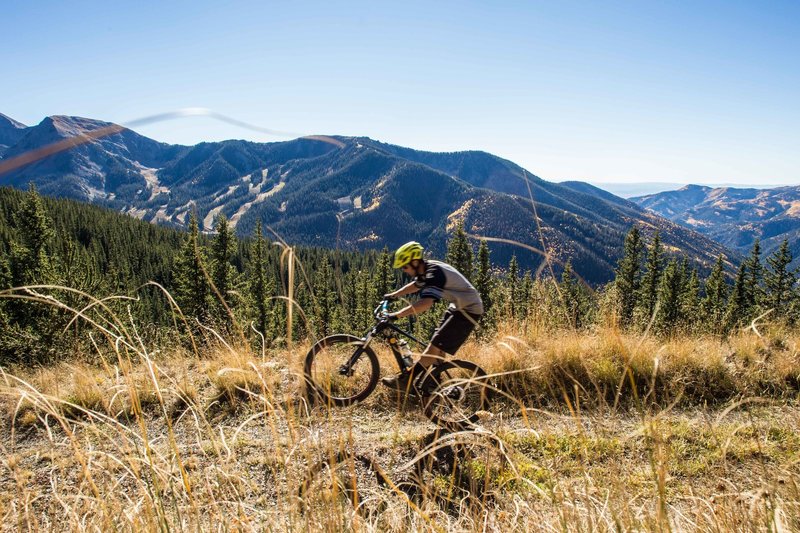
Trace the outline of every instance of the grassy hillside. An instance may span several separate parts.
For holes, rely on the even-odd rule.
[[[31,335],[21,354],[44,343],[52,357],[27,365],[24,357],[3,359],[0,368],[0,512],[9,528],[20,530],[392,530],[710,530],[792,530],[800,527],[800,438],[800,337],[791,311],[765,313],[766,298],[750,308],[727,306],[732,319],[726,336],[707,335],[698,323],[713,324],[713,314],[685,315],[671,326],[661,315],[673,285],[661,283],[652,317],[634,311],[635,324],[619,320],[616,289],[591,293],[575,280],[531,279],[510,262],[507,273],[486,273],[491,310],[482,327],[458,355],[485,367],[495,394],[476,427],[450,434],[423,417],[420,403],[379,387],[362,405],[336,409],[307,402],[301,370],[305,354],[316,337],[333,332],[361,333],[369,325],[370,309],[385,287],[397,286],[386,254],[366,256],[304,250],[290,275],[285,258],[290,249],[276,246],[270,254],[275,284],[265,328],[254,327],[257,316],[242,298],[253,285],[246,283],[202,301],[199,316],[185,316],[166,293],[159,293],[164,310],[155,329],[146,300],[108,291],[78,295],[67,288],[0,290],[0,330],[6,343],[15,335]],[[17,215],[7,233],[13,268],[30,260],[19,248],[29,241]],[[228,266],[254,279],[262,270],[249,269],[258,248],[241,245]],[[195,258],[215,249],[216,238],[190,248],[185,234],[174,246]],[[104,233],[99,228],[88,233],[87,260],[99,254]],[[394,372],[387,349],[375,345],[384,375]],[[424,337],[438,318],[431,312],[417,322],[417,333]],[[65,229],[82,211],[78,209],[57,224]],[[13,192],[2,209],[18,214]],[[678,264],[666,268],[664,279],[677,279]],[[120,230],[110,213],[110,237]],[[131,220],[131,232],[149,227]],[[682,292],[699,297],[696,285]],[[103,218],[91,209],[91,220]]]
[[[300,364],[309,344],[273,351],[254,351],[227,337],[196,352],[167,343],[156,346],[141,343],[135,335],[100,345],[101,365],[66,363],[46,368],[3,368],[0,389],[3,457],[0,469],[0,505],[5,523],[17,528],[58,530],[123,529],[352,530],[581,530],[793,530],[800,526],[798,390],[800,386],[800,334],[781,330],[742,333],[725,340],[702,338],[663,341],[607,329],[592,333],[548,332],[531,325],[527,330],[505,327],[491,340],[466,345],[459,356],[478,362],[491,373],[499,393],[475,430],[447,435],[421,416],[417,401],[401,401],[386,389],[378,389],[364,404],[335,410],[304,402]]]

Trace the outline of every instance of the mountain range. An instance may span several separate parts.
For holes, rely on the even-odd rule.
[[[621,198],[583,182],[549,183],[509,161],[482,151],[434,153],[387,144],[364,137],[318,136],[268,144],[234,140],[185,146],[161,143],[114,124],[80,117],[51,116],[29,128],[3,115],[0,125],[0,184],[26,189],[32,181],[43,195],[72,198],[105,206],[151,222],[184,227],[193,211],[205,231],[213,230],[216,215],[223,213],[241,236],[252,232],[258,219],[275,234],[293,244],[352,249],[395,247],[411,239],[426,243],[437,254],[443,253],[448,236],[460,222],[469,234],[490,239],[493,263],[503,265],[516,253],[522,267],[537,269],[544,263],[538,250],[546,249],[555,259],[556,268],[570,258],[576,271],[589,282],[601,283],[612,279],[626,233],[636,223],[647,236],[658,230],[668,251],[686,254],[699,268],[708,270],[720,253],[735,259],[735,254],[709,238]],[[61,150],[22,165],[18,163],[29,154],[47,153],[50,146]]]
[[[705,186],[689,185],[678,190],[632,198],[631,200],[655,213],[706,235],[725,246],[744,254],[751,249],[756,239],[760,240],[762,253],[767,256],[773,252],[786,240],[794,258],[793,267],[800,266],[800,186],[789,186],[766,189],[721,187],[715,188]]]

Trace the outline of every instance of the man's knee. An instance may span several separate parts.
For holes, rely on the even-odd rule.
[[[436,364],[440,362],[445,358],[447,354],[442,350],[430,344],[424,351],[421,355],[420,362],[423,366],[427,367],[433,364]]]

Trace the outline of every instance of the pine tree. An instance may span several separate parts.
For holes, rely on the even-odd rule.
[[[452,238],[449,242],[445,261],[454,267],[469,280],[472,281],[472,250],[462,223],[460,221]]]
[[[199,230],[196,216],[192,212],[189,223],[189,231],[186,236],[184,243],[175,260],[172,277],[175,290],[175,299],[185,315],[189,317],[206,318],[210,292],[207,276],[206,258],[205,253],[199,241]]]
[[[512,255],[509,264],[507,278],[508,300],[508,307],[511,318],[516,318],[518,315],[518,311],[517,307],[519,286],[519,268],[517,259],[515,255]]]
[[[584,305],[583,296],[579,282],[574,274],[572,266],[571,259],[568,259],[565,265],[559,285],[559,290],[563,306],[567,317],[568,323],[571,328],[578,329],[583,326],[583,312]]]
[[[726,312],[725,324],[727,331],[740,325],[749,320],[749,306],[750,304],[748,291],[747,262],[743,262],[740,266],[728,304]]]
[[[788,246],[788,240],[784,240],[781,245],[767,260],[768,268],[764,276],[766,288],[765,306],[773,310],[774,316],[779,319],[786,319],[793,290],[797,280],[795,270],[788,270],[793,258]]]
[[[653,315],[656,305],[658,297],[658,290],[662,273],[663,255],[659,233],[657,230],[648,251],[646,263],[646,270],[641,281],[638,306],[640,313],[641,319],[646,323],[650,321]]]
[[[763,288],[761,284],[763,276],[763,267],[760,260],[761,249],[760,246],[760,240],[756,239],[746,262],[747,272],[745,286],[746,308],[742,311],[748,320],[754,318],[763,300]]]
[[[358,320],[357,323],[357,330],[365,330],[372,322],[372,312],[377,302],[375,287],[369,274],[366,270],[358,272],[356,283],[356,291],[357,313]]]
[[[657,331],[668,334],[672,332],[679,322],[681,307],[681,298],[683,290],[682,270],[678,265],[676,261],[672,260],[668,264],[664,271],[659,283],[658,294],[659,304],[654,324]]]
[[[723,325],[726,312],[728,295],[728,286],[725,280],[723,257],[721,254],[717,260],[709,276],[705,282],[705,296],[702,302],[702,310],[705,324],[708,329],[718,333],[722,333],[724,329]]]
[[[388,248],[384,247],[379,257],[376,269],[375,281],[377,294],[381,296],[393,290],[394,277]]]
[[[359,330],[361,325],[358,316],[358,308],[356,282],[357,277],[355,272],[351,270],[345,277],[343,284],[344,327],[348,331]]]
[[[478,261],[475,284],[475,288],[479,293],[483,303],[484,309],[484,313],[488,314],[492,307],[491,292],[491,282],[492,284],[490,257],[490,252],[487,244],[485,240],[481,240],[478,252]]]
[[[518,292],[518,298],[516,306],[519,313],[519,317],[525,319],[528,315],[533,289],[533,285],[532,274],[530,270],[526,270],[522,278],[522,282],[520,285]]]
[[[619,316],[620,322],[624,327],[631,324],[641,284],[641,266],[643,246],[638,228],[634,226],[627,235],[625,240],[623,256],[616,271],[615,285],[618,298]]]
[[[683,328],[686,332],[697,332],[699,329],[699,323],[702,315],[700,297],[700,285],[697,270],[692,268],[687,279],[686,275],[683,276],[685,280],[680,302],[680,321]]]
[[[28,192],[24,194],[21,201],[11,216],[14,224],[16,238],[9,243],[10,252],[7,265],[1,267],[4,285],[15,287],[38,285],[58,284],[57,259],[53,253],[55,233],[43,201],[32,183]],[[64,323],[64,316],[51,305],[15,299],[4,302],[3,318],[0,322],[0,365],[6,360],[28,365],[50,363],[59,352],[64,352],[64,343],[69,340],[61,333]],[[36,289],[36,292],[46,293],[58,299],[64,299],[64,295],[52,290]]]
[[[227,219],[224,214],[219,214],[216,220],[215,229],[217,233],[212,243],[210,260],[211,266],[211,276],[213,284],[212,290],[215,297],[215,317],[227,326],[231,325],[231,314],[235,307],[236,302],[233,293],[237,284],[237,273],[231,262],[237,246],[236,238],[229,226]]]
[[[257,330],[264,335],[265,340],[272,336],[270,329],[271,313],[272,305],[270,299],[275,291],[275,285],[273,277],[268,274],[267,251],[268,243],[263,234],[261,221],[259,220],[256,225],[252,243],[251,262],[248,269],[249,293],[253,304]]]
[[[14,218],[19,241],[12,243],[10,268],[12,276],[12,283],[16,286],[20,286],[36,284],[44,284],[54,281],[55,275],[52,258],[48,251],[48,244],[55,235],[50,218],[48,217],[42,200],[32,182],[29,190]]]
[[[320,265],[314,275],[314,316],[315,328],[319,335],[323,337],[331,333],[331,328],[336,302],[336,295],[332,288],[333,282],[333,274],[328,257],[323,255]]]
[[[6,290],[12,287],[12,278],[9,264],[6,258],[0,255],[0,291]],[[0,335],[7,331],[10,319],[7,313],[7,306],[8,300],[4,298],[0,298]]]

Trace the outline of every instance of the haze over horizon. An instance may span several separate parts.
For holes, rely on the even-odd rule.
[[[753,184],[788,185],[800,183],[800,132],[795,128],[800,118],[795,92],[799,85],[800,5],[789,1],[765,4],[708,2],[645,6],[635,3],[532,5],[440,2],[432,5],[415,1],[392,7],[360,1],[336,6],[316,1],[302,6],[240,2],[221,5],[204,1],[119,5],[96,2],[16,4],[6,7],[3,37],[4,84],[0,84],[0,112],[31,126],[48,115],[75,115],[127,125],[139,118],[196,106],[264,128],[297,134],[331,134],[360,136],[427,151],[483,150],[503,157],[550,181],[580,180],[595,183]],[[234,138],[265,142],[290,138],[248,130],[201,115],[134,126],[133,130],[162,142],[185,144]]]

